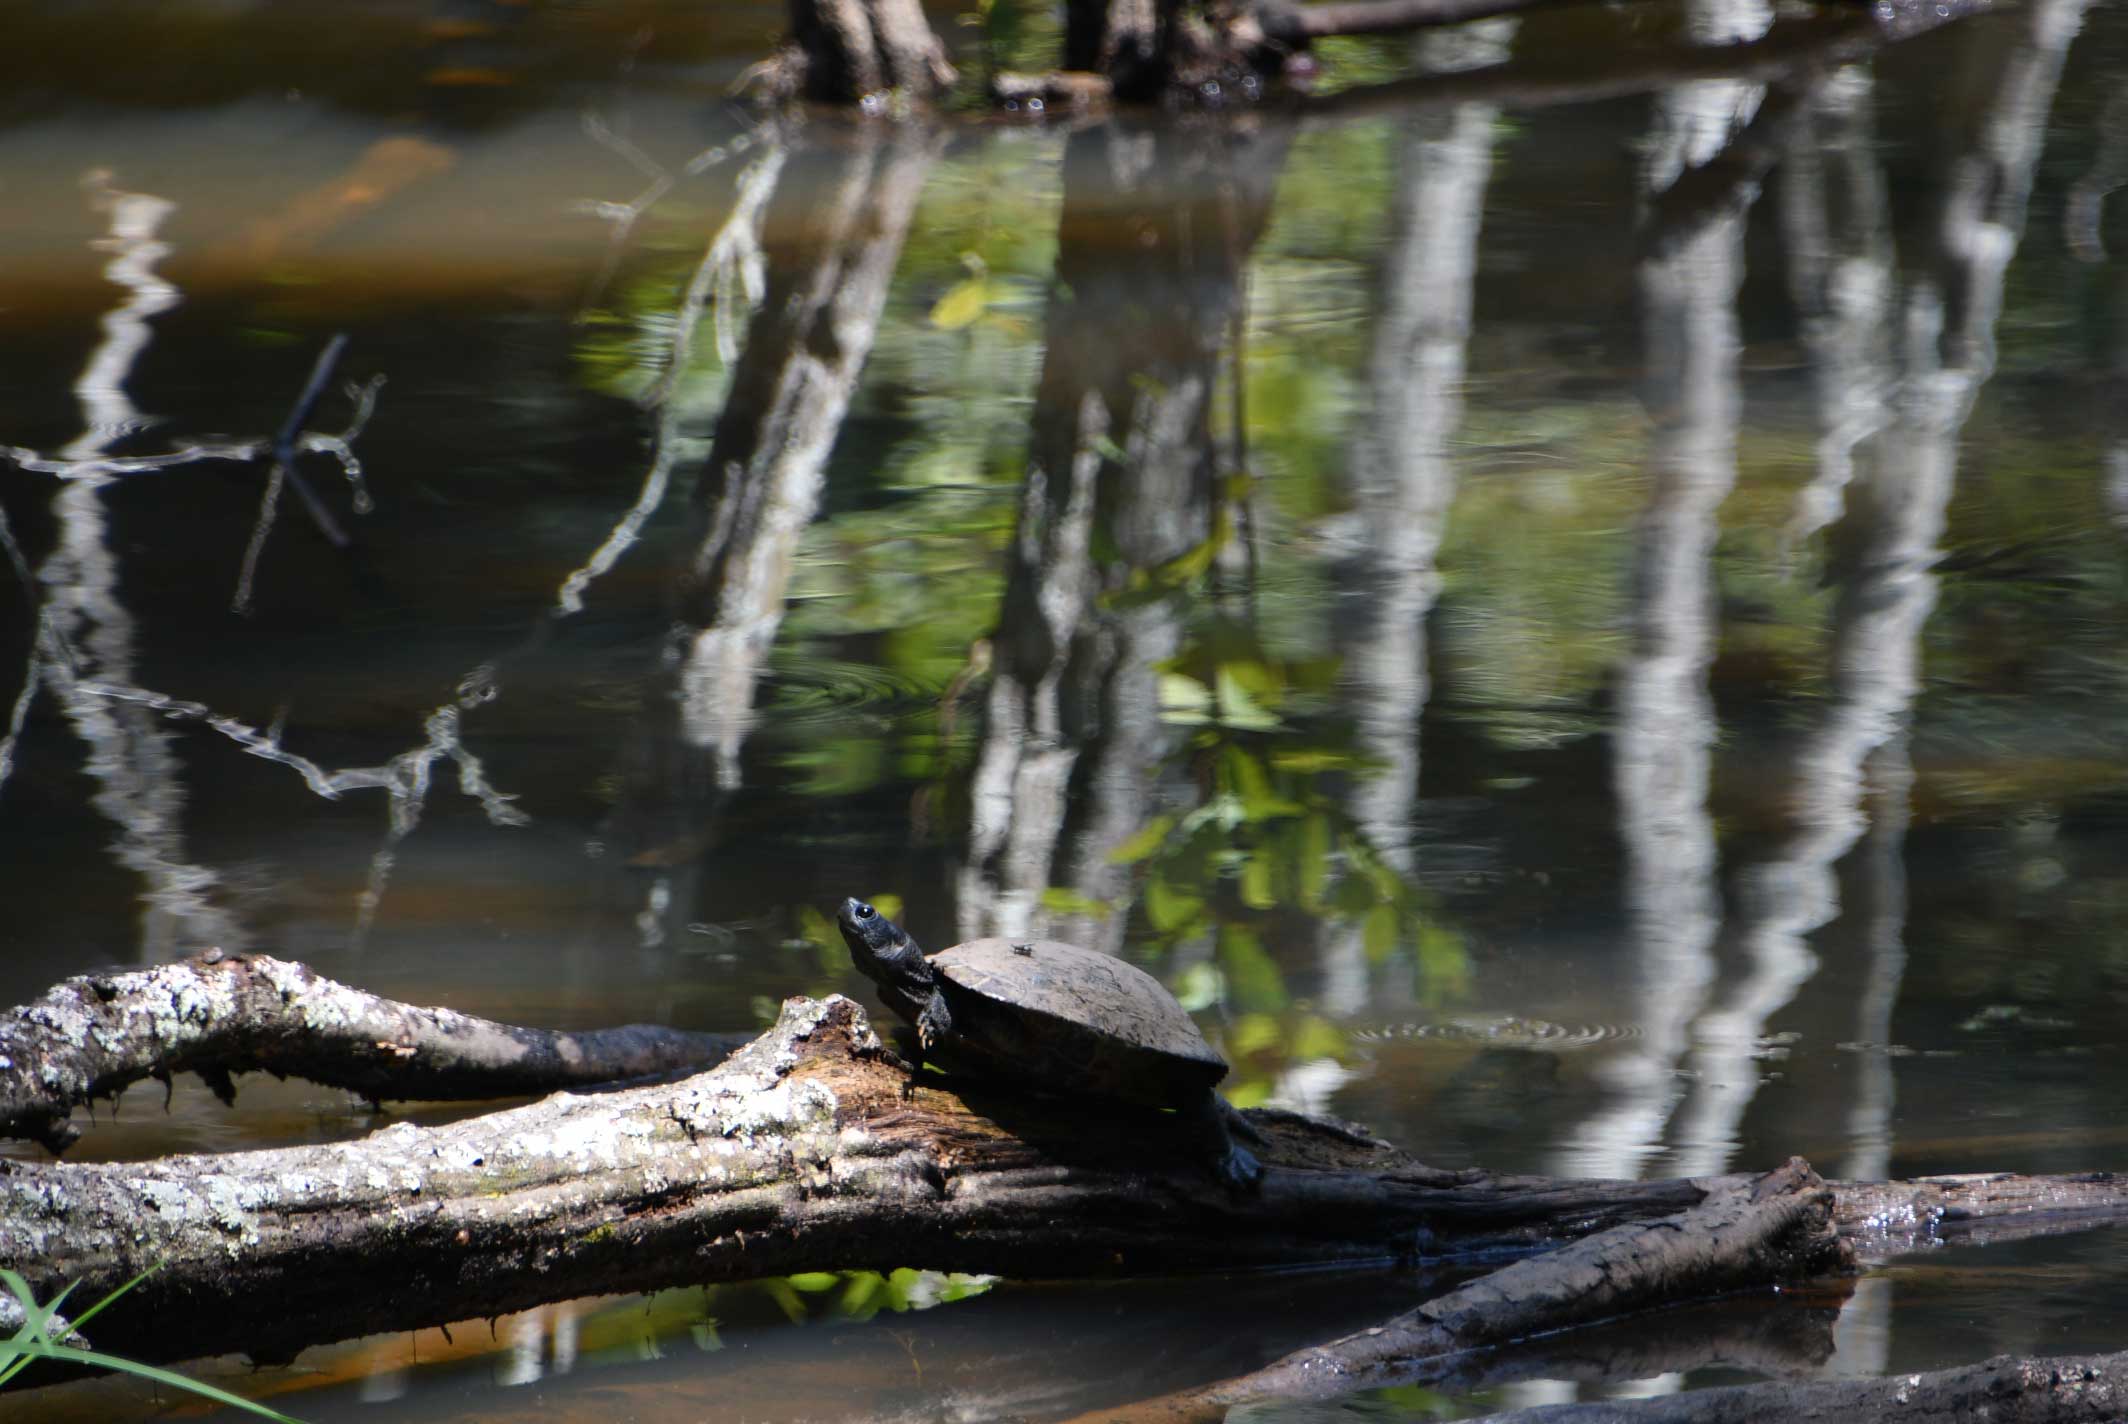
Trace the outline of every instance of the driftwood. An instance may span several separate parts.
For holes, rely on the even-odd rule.
[[[57,1154],[81,1135],[68,1116],[100,1099],[116,1104],[126,1088],[150,1077],[167,1084],[177,1072],[196,1072],[226,1105],[234,1101],[234,1075],[259,1070],[350,1090],[373,1100],[464,1100],[530,1094],[707,1066],[728,1055],[744,1037],[692,1033],[641,1024],[574,1034],[510,1026],[451,1011],[384,1000],[284,960],[209,952],[195,959],[149,969],[77,975],[0,1019],[0,1135],[33,1139]]]
[[[1305,118],[1346,118],[1484,103],[1525,110],[1597,102],[1652,92],[1695,80],[1721,78],[1806,88],[1815,79],[1884,48],[1991,8],[1991,0],[1892,0],[1865,13],[1842,7],[1777,23],[1761,38],[1722,46],[1672,40],[1595,58],[1584,52],[1539,52],[1465,70],[1416,74],[1321,95],[1297,94],[1285,108]],[[1766,123],[1747,129],[1737,148],[1656,214],[1645,245],[1662,248],[1682,239],[1705,211],[1733,206],[1732,192],[1762,177],[1789,113],[1785,97]],[[1130,94],[1101,73],[1068,70],[1039,74],[1000,72],[989,81],[992,103],[1015,112],[1068,118]],[[1269,57],[1289,52],[1292,37],[1280,38],[1281,26],[1300,25],[1312,39],[1343,32],[1330,27],[1347,7],[1340,4],[1248,13],[1238,19],[1230,42],[1258,68],[1274,67]],[[1441,9],[1440,24],[1556,3],[1547,0],[1416,0],[1414,10]],[[1255,92],[1243,85],[1236,97]]]
[[[1259,1191],[1232,1193],[1213,1180],[1169,1114],[909,1077],[884,1056],[860,1008],[839,998],[789,1001],[777,1026],[715,1069],[682,1079],[577,1092],[425,1131],[406,1124],[337,1144],[124,1164],[0,1163],[0,1263],[23,1272],[42,1297],[73,1281],[87,1300],[155,1262],[162,1267],[94,1325],[98,1347],[164,1360],[242,1348],[260,1360],[287,1359],[307,1343],[494,1315],[561,1298],[813,1270],[918,1266],[1034,1278],[1189,1272],[1300,1264],[1467,1261],[1530,1256],[1386,1326],[1309,1350],[1183,1406],[1443,1367],[1470,1368],[1471,1352],[1688,1297],[1731,1292],[1840,1270],[1853,1251],[1902,1249],[1960,1224],[2051,1226],[2120,1217],[2128,1189],[2106,1176],[2047,1182],[1993,1176],[1862,1186],[1821,1183],[1799,1162],[1764,1176],[1645,1182],[1569,1181],[1431,1169],[1348,1125],[1258,1110],[1267,1171]],[[227,961],[139,972],[144,981],[179,970],[265,984],[329,984],[281,961]],[[377,1050],[349,1035],[341,1041],[364,1060]],[[375,1000],[369,1012],[430,1014]],[[104,1004],[98,975],[76,982]]]
[[[1384,1373],[1406,1374],[1410,1363],[1498,1345],[1673,1303],[1803,1280],[1852,1268],[1852,1257],[1833,1226],[1833,1194],[1799,1158],[1757,1179],[1720,1179],[1697,1205],[1654,1221],[1614,1227],[1491,1273],[1378,1327],[1293,1354],[1203,1397],[1218,1409],[1267,1395],[1340,1393],[1365,1386]]]
[[[42,1292],[79,1279],[85,1298],[159,1260],[164,1267],[98,1323],[98,1344],[172,1359],[239,1347],[275,1359],[315,1340],[484,1316],[570,1296],[810,1270],[910,1265],[1041,1278],[1190,1271],[1533,1249],[1559,1237],[1676,1212],[1706,1195],[1705,1183],[1579,1183],[1432,1170],[1350,1129],[1289,1115],[1256,1114],[1271,1168],[1258,1192],[1235,1196],[1215,1182],[1163,1112],[1034,1100],[1004,1090],[917,1088],[883,1059],[862,1010],[842,999],[790,1001],[777,1027],[714,1070],[677,1082],[568,1095],[430,1130],[402,1124],[354,1142],[128,1164],[0,1164],[0,1263],[22,1270]]]
[[[1460,1393],[1487,1382],[1561,1374],[1562,1356],[1538,1347],[1472,1378],[1471,1359],[1525,1341],[1694,1301],[1766,1289],[1849,1270],[1873,1247],[1885,1255],[1922,1246],[1930,1223],[2026,1219],[2064,1203],[2070,1216],[2102,1212],[2116,1222],[2128,1203],[2128,1186],[2107,1173],[2063,1181],[2002,1176],[1881,1184],[1824,1184],[1798,1159],[1762,1177],[1713,1180],[1702,1203],[1651,1222],[1614,1227],[1493,1272],[1369,1329],[1298,1350],[1250,1374],[1073,1421],[1078,1424],[1128,1420],[1191,1424],[1223,1418],[1234,1406],[1269,1399],[1323,1398],[1391,1384],[1454,1384]],[[1884,1379],[1772,1384],[1693,1392],[1660,1403],[1638,1400],[1520,1411],[1497,1417],[1518,1424],[1722,1424],[1745,1421],[1846,1419],[2074,1421],[2118,1420],[2128,1399],[2128,1354],[2056,1360],[1999,1359],[1956,1370]],[[1668,1341],[1667,1359],[1602,1356],[1594,1377],[1617,1382],[1740,1357],[1738,1322],[1695,1318],[1705,1338]],[[1812,1316],[1791,1314],[1758,1367],[1790,1372],[1831,1355],[1830,1329],[1811,1331]],[[1590,1357],[1578,1338],[1565,1351],[1586,1366]]]
[[[1533,1408],[1487,1416],[1470,1424],[1777,1424],[1781,1421],[1869,1420],[1881,1424],[1968,1424],[1985,1419],[1993,1424],[2112,1424],[2128,1416],[2128,1351],[2103,1355],[2033,1359],[2002,1357],[1955,1369],[1874,1379],[1772,1383],[1701,1390],[1660,1399],[1640,1399]]]
[[[1264,0],[1195,17],[1183,6],[1155,6],[1140,0],[1072,0],[1061,69],[1040,75],[996,73],[989,80],[993,104],[1016,112],[1068,114],[1115,99],[1142,101],[1166,96],[1215,107],[1264,98],[1281,77],[1304,92],[1316,71],[1306,52],[1322,38],[1409,32],[1576,4],[1587,0],[1333,0],[1312,4]],[[921,102],[938,97],[954,80],[942,48],[908,0],[805,0],[794,6],[793,41],[750,74],[758,94],[774,100],[797,95],[889,112],[879,97],[890,88]],[[1787,49],[1782,68],[1794,64],[1795,39],[1831,50],[1819,62],[1839,63],[1990,7],[1990,0],[1891,0],[1867,6],[1831,0],[1812,17],[1775,27],[1784,33],[1741,45],[1683,45],[1675,56],[1637,50],[1592,64],[1583,53],[1568,57],[1563,75],[1556,55],[1512,62],[1488,79],[1511,92],[1531,85],[1547,93],[1536,102],[1554,103],[1658,87],[1666,71],[1745,63],[1763,67],[1764,57]],[[1428,97],[1439,76],[1423,74],[1303,103],[1306,110],[1348,111],[1378,98]]]

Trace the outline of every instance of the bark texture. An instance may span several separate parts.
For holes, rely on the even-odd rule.
[[[1615,1284],[1635,1272],[1670,1299],[1839,1262],[1823,1222],[1827,1192],[1797,1163],[1769,1177],[1641,1182],[1567,1181],[1433,1170],[1349,1127],[1287,1113],[1254,1112],[1268,1169],[1259,1190],[1236,1195],[1215,1182],[1170,1113],[926,1080],[916,1086],[885,1060],[861,1009],[842,998],[789,1001],[776,1027],[714,1070],[674,1082],[572,1094],[425,1131],[403,1123],[354,1142],[112,1165],[0,1162],[0,1264],[22,1271],[42,1299],[70,1281],[90,1300],[155,1262],[162,1267],[94,1325],[97,1345],[147,1359],[178,1359],[235,1349],[276,1361],[313,1342],[490,1316],[558,1299],[810,1270],[920,1267],[1057,1278],[1521,1253],[1609,1232],[1583,1249],[1519,1264],[1489,1288],[1470,1287],[1413,1325],[1475,1345],[1637,1307]],[[1850,1234],[2007,1208],[2027,1217],[2060,1194],[1997,1177],[1868,1190],[1838,1224]],[[1731,1277],[1658,1243],[1704,1230],[1729,1231],[1761,1274]],[[2086,1225],[2125,1194],[2093,1178],[2073,1220]]]
[[[167,1360],[234,1348],[278,1359],[313,1341],[484,1316],[571,1296],[808,1270],[913,1265],[1034,1277],[1076,1277],[1517,1250],[1693,1206],[1711,1189],[1704,1183],[1573,1183],[1432,1170],[1352,1130],[1292,1115],[1256,1114],[1270,1168],[1259,1191],[1235,1196],[1213,1181],[1170,1113],[1027,1097],[1007,1090],[917,1088],[876,1056],[877,1042],[856,1004],[792,1000],[776,1028],[714,1070],[674,1083],[569,1095],[431,1130],[401,1124],[360,1140],[319,1146],[126,1164],[0,1164],[0,1262],[22,1271],[43,1296],[74,1280],[88,1299],[156,1261],[164,1266],[98,1324],[98,1344]]]
[[[1785,1422],[1867,1420],[1882,1424],[2111,1424],[2128,1416],[2128,1351],[2114,1354],[2051,1358],[1999,1357],[1970,1366],[1929,1373],[1896,1375],[1878,1379],[1772,1383],[1702,1390],[1658,1399],[1621,1400],[1517,1410],[1485,1417],[1472,1424],[1781,1424]]]
[[[872,103],[888,91],[897,90],[920,101],[943,93],[956,79],[942,45],[930,29],[919,0],[791,0],[792,50],[783,55],[770,79],[771,87],[823,102],[843,104]]]
[[[1616,1226],[1492,1272],[1377,1326],[1290,1354],[1257,1371],[1205,1389],[1133,1406],[1120,1418],[1188,1421],[1222,1419],[1231,1407],[1258,1400],[1331,1397],[1369,1386],[1436,1377],[1448,1359],[1687,1300],[1800,1281],[1848,1269],[1852,1256],[1833,1228],[1833,1194],[1799,1158],[1761,1177],[1721,1179],[1695,1205],[1652,1221]]]
[[[0,1020],[0,1135],[36,1140],[56,1154],[81,1136],[68,1115],[100,1098],[114,1102],[133,1083],[195,1071],[226,1104],[234,1101],[234,1074],[257,1071],[296,1077],[381,1100],[467,1100],[527,1094],[710,1066],[744,1042],[744,1036],[701,1034],[642,1024],[572,1034],[503,1024],[455,1012],[383,999],[316,973],[303,964],[262,956],[226,955],[219,951],[151,969],[77,975]]]

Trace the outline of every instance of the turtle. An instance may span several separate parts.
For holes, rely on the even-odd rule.
[[[1256,1158],[1234,1140],[1237,1133],[1260,1142],[1259,1134],[1215,1090],[1229,1066],[1203,1037],[1189,1015],[1156,978],[1116,957],[1060,941],[981,938],[957,944],[927,957],[903,928],[854,896],[843,901],[837,921],[856,967],[877,986],[888,1007],[914,1027],[923,1055],[951,1072],[1008,1079],[1041,1092],[1062,1095],[1086,1094],[1183,1112],[1197,1123],[1215,1175],[1235,1190],[1252,1187],[1263,1172]]]

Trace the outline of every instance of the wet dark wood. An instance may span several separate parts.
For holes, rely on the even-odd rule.
[[[755,75],[767,93],[778,98],[801,96],[816,101],[839,104],[878,103],[892,91],[921,103],[937,97],[952,85],[956,75],[917,0],[791,0],[791,43]]]
[[[1849,1420],[1901,1424],[2107,1424],[2128,1417],[2128,1351],[2110,1354],[2052,1358],[1999,1357],[1956,1369],[1873,1379],[1771,1383],[1696,1391],[1660,1399],[1621,1400],[1517,1410],[1485,1417],[1471,1424],[1789,1424],[1821,1424]]]
[[[1135,1404],[1102,1420],[1212,1421],[1245,1402],[1267,1399],[1328,1398],[1371,1386],[1425,1378],[1436,1363],[1670,1304],[1797,1282],[1850,1269],[1852,1256],[1833,1225],[1833,1194],[1800,1158],[1758,1178],[1722,1178],[1694,1206],[1649,1221],[1616,1226],[1503,1267],[1376,1326],[1294,1352],[1257,1371],[1206,1389]]]

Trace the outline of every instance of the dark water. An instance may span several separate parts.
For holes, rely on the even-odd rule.
[[[921,940],[1040,929],[1133,956],[1172,983],[1235,1065],[1233,1096],[1358,1117],[1437,1164],[1628,1177],[1757,1167],[1798,1152],[1838,1176],[2119,1168],[2128,1154],[2128,568],[2128,221],[2110,187],[2128,173],[2128,24],[2108,8],[2042,1],[1931,34],[1799,92],[1710,79],[1601,98],[1484,77],[1412,96],[1363,89],[1417,65],[1443,72],[1668,43],[1680,14],[1547,16],[1424,47],[1334,46],[1326,76],[1349,100],[1294,114],[918,131],[759,127],[720,96],[775,35],[773,6],[300,7],[22,6],[0,79],[0,507],[27,580],[1,579],[0,999],[19,1003],[62,974],[221,946],[283,952],[382,993],[529,1023],[753,1027],[787,994],[862,990],[821,916],[840,895],[899,896]],[[961,1289],[837,1281],[564,1306],[513,1322],[309,1354],[293,1370],[232,1377],[306,1417],[517,1418],[1063,1417],[1227,1375],[1410,1303],[1425,1281],[1270,1280]],[[2101,1234],[1923,1257],[1866,1278],[1833,1323],[1828,1371],[1863,1374],[2119,1344],[2123,1239]],[[345,1137],[376,1125],[365,1109],[301,1085],[247,1084],[233,1114],[193,1086],[89,1128],[83,1159]],[[274,432],[333,332],[350,343],[311,429],[347,424],[345,381],[385,380],[357,438],[365,513],[329,450],[298,465],[354,547],[335,550],[288,487],[258,533],[267,461],[124,462]],[[1398,1392],[1247,1417],[1425,1417],[1595,1391],[1566,1382]],[[145,1389],[113,1383],[39,1395],[49,1418],[146,1417]],[[991,44],[1034,65],[1047,24],[996,12]],[[1771,168],[1738,177],[1710,158],[1746,123]],[[797,335],[774,319],[834,293]],[[1740,1378],[1702,1369],[1643,1390]]]

